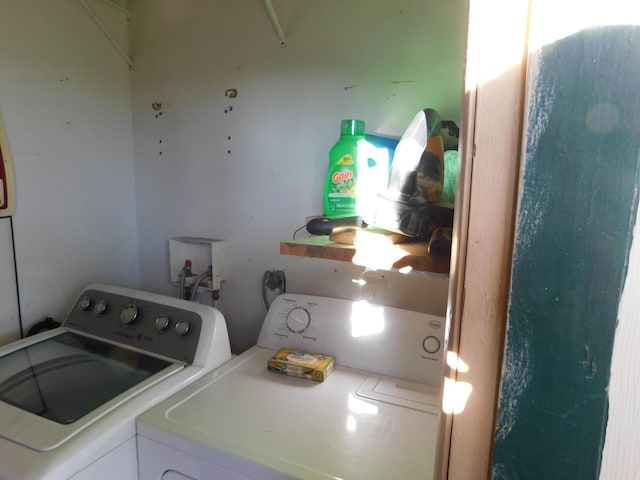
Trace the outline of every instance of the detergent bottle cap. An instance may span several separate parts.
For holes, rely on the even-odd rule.
[[[341,135],[360,136],[365,136],[365,122],[361,120],[350,119],[346,119],[341,121]]]

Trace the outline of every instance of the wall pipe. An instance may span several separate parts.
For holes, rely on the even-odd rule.
[[[108,29],[97,16],[93,10],[86,4],[85,0],[79,0],[80,3],[90,16],[96,24],[103,32],[121,55],[125,60],[129,66],[129,67],[133,67],[133,63],[129,56],[119,44]]]
[[[198,276],[193,285],[191,291],[189,300],[194,302],[198,292],[198,289],[205,278],[209,278],[213,277],[211,271],[205,271]]]
[[[283,31],[280,24],[276,13],[273,7],[271,0],[264,0],[264,3],[272,23],[275,30],[280,40],[280,45],[284,47],[286,44],[286,39]]]

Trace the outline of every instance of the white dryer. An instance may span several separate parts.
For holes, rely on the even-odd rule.
[[[443,372],[444,318],[360,302],[285,293],[275,300],[269,310],[256,345],[144,414],[138,420],[138,449],[141,480],[202,479],[230,480],[309,479],[430,479],[434,475],[441,417],[441,391]],[[335,356],[337,366],[322,383],[268,371],[267,362],[281,347]]]
[[[137,478],[137,461],[135,421],[136,416],[231,358],[226,324],[222,314],[212,307],[136,290],[94,283],[82,291],[60,327],[13,343],[0,348],[0,477],[6,480],[115,479],[129,480]]]

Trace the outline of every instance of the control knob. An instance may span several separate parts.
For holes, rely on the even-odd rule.
[[[183,336],[189,331],[190,325],[188,321],[186,320],[179,320],[176,324],[174,328],[175,333],[179,336]]]
[[[164,314],[157,317],[154,322],[155,328],[159,331],[165,330],[169,325],[169,317],[165,314]]]
[[[138,315],[138,307],[134,304],[127,304],[122,310],[120,315],[120,319],[123,324],[129,324],[133,323],[136,319]]]
[[[97,315],[100,315],[104,313],[107,309],[107,305],[106,301],[101,299],[97,301],[93,308],[93,312]]]
[[[305,331],[310,325],[311,319],[309,312],[305,309],[300,307],[296,307],[290,311],[287,315],[286,320],[286,326],[291,332],[299,334]]]
[[[423,341],[423,348],[426,352],[430,354],[434,354],[438,352],[440,348],[440,342],[438,338],[434,336],[426,336]]]
[[[91,303],[90,297],[86,295],[85,294],[78,302],[77,306],[80,311],[85,311],[90,307]]]

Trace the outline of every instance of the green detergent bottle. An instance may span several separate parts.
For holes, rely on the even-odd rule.
[[[386,187],[388,167],[381,161],[376,159],[376,148],[365,139],[365,121],[349,119],[341,121],[341,133],[339,141],[333,146],[329,153],[329,167],[324,190],[324,215],[333,218],[352,216],[368,217],[368,210],[373,207],[373,199],[377,191]]]

